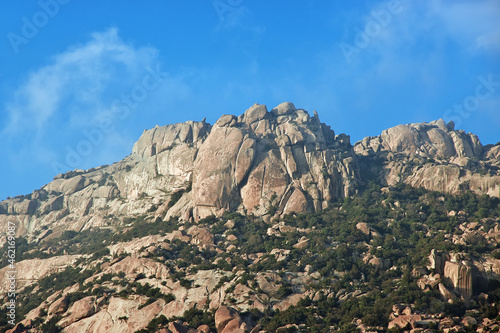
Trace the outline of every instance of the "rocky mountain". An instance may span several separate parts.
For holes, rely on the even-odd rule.
[[[304,110],[298,109],[291,103],[285,102],[268,112],[266,106],[256,104],[239,116],[224,115],[212,126],[204,122],[189,122],[157,127],[145,131],[136,143],[130,156],[112,165],[83,170],[75,170],[56,176],[52,182],[28,195],[20,196],[0,202],[0,230],[3,234],[8,221],[19,223],[18,234],[33,240],[66,230],[80,231],[95,227],[104,227],[122,224],[127,217],[141,215],[153,210],[164,219],[177,216],[186,221],[193,219],[197,221],[213,214],[220,216],[226,211],[237,211],[262,216],[267,222],[272,217],[296,212],[317,211],[325,208],[333,201],[347,197],[358,192],[362,185],[373,179],[382,184],[391,186],[400,182],[427,189],[458,194],[467,190],[496,197],[500,196],[500,145],[483,147],[476,135],[453,129],[453,123],[447,125],[441,120],[428,123],[401,125],[385,130],[379,137],[368,137],[351,146],[349,135],[337,134],[321,121],[315,111],[312,117]]]
[[[400,125],[382,132],[381,136],[365,138],[352,146],[349,136],[335,132],[313,115],[286,102],[268,111],[265,105],[255,104],[239,116],[224,115],[213,125],[194,121],[146,129],[134,146],[131,155],[112,165],[60,174],[39,190],[0,202],[0,245],[7,251],[6,234],[10,222],[16,225],[18,325],[13,328],[0,319],[1,332],[144,332],[300,332],[365,331],[444,329],[494,329],[500,305],[500,144],[483,146],[477,137],[440,120],[427,123]],[[7,305],[8,260],[3,256],[0,268],[0,292]]]

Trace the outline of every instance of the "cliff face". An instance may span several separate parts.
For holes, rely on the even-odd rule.
[[[469,300],[473,293],[478,294],[483,291],[487,290],[488,286],[491,281],[500,282],[499,272],[500,268],[500,260],[489,257],[474,260],[469,253],[442,253],[432,249],[429,259],[430,264],[427,268],[432,272],[442,277],[449,285],[453,287],[453,291]],[[429,281],[428,278],[423,278],[421,282],[424,290]]]
[[[77,170],[58,175],[48,184],[28,195],[8,199],[0,203],[0,224],[2,231],[6,230],[8,220],[16,223],[18,236],[22,235],[32,240],[39,240],[51,234],[69,230],[81,231],[93,227],[107,227],[124,223],[125,217],[140,216],[153,207],[160,206],[159,215],[163,207],[167,207],[170,198],[175,191],[188,187],[191,181],[195,158],[200,144],[206,138],[211,126],[203,122],[187,122],[182,124],[177,124],[154,128],[145,132],[134,146],[132,155],[112,165],[85,170]]]
[[[479,197],[477,207],[450,210],[448,196],[400,187],[384,188],[399,183],[445,192],[458,193],[469,190],[480,194],[499,195],[500,145],[483,146],[475,135],[462,132],[441,121],[397,126],[351,145],[346,134],[337,135],[314,115],[285,102],[268,111],[265,105],[253,105],[240,116],[223,115],[213,126],[201,120],[146,129],[134,146],[131,155],[112,165],[67,172],[33,193],[0,202],[0,245],[5,246],[7,222],[16,223],[17,236],[28,238],[29,244],[18,241],[21,258],[16,264],[19,312],[26,310],[26,315],[12,331],[34,332],[47,323],[56,321],[64,332],[134,332],[167,317],[170,322],[155,331],[188,332],[188,323],[172,318],[185,316],[187,310],[215,311],[214,329],[202,324],[198,332],[259,331],[254,313],[266,320],[265,313],[286,311],[292,304],[301,311],[330,308],[349,310],[356,300],[368,297],[367,305],[373,302],[374,293],[385,299],[403,299],[405,290],[397,286],[411,267],[411,277],[431,300],[433,314],[415,313],[413,304],[394,304],[387,326],[404,329],[433,322],[439,327],[466,327],[476,319],[466,316],[462,325],[453,313],[453,320],[435,311],[448,311],[442,303],[462,300],[466,303],[496,306],[486,293],[500,281],[499,243],[500,225],[498,200]],[[6,301],[10,270],[4,258],[0,273],[0,293]],[[450,248],[447,254],[432,249],[427,268],[415,266],[430,248]],[[316,312],[314,318],[330,324],[345,315]],[[329,205],[331,209],[318,214],[281,218],[290,213],[321,210]],[[380,276],[382,283],[396,288],[374,288],[371,276]],[[487,319],[476,327],[493,327],[499,321]],[[349,319],[362,331],[367,328],[360,318]],[[372,180],[385,187],[363,188]],[[380,303],[376,302],[367,314],[375,313]],[[219,218],[201,220],[214,213]],[[353,195],[349,205],[342,199]],[[31,304],[31,295],[40,296]],[[234,306],[242,316],[227,307]],[[300,330],[309,328],[302,322]],[[222,214],[228,211],[242,214]]]
[[[333,131],[319,121],[318,116],[310,117],[306,111],[296,109],[292,103],[284,103],[268,112],[265,105],[254,105],[239,117],[228,115],[222,116],[215,124],[207,138],[201,146],[194,165],[193,186],[192,196],[194,207],[193,215],[196,219],[216,214],[222,210],[233,210],[242,209],[260,216],[268,214],[273,209],[278,213],[285,213],[319,210],[326,207],[334,198],[342,198],[354,192],[357,182],[357,173],[354,155],[347,136],[336,137]]]
[[[85,170],[77,170],[57,175],[52,182],[26,196],[20,196],[0,202],[0,232],[4,233],[8,221],[16,222],[18,234],[35,241],[66,230],[80,231],[93,227],[106,227],[126,223],[127,218],[143,215],[152,211],[162,220],[177,216],[184,220],[199,220],[212,214],[220,215],[225,211],[239,211],[261,216],[267,221],[274,216],[296,212],[315,211],[325,208],[333,201],[349,196],[357,192],[362,184],[372,179],[389,186],[400,182],[437,191],[456,193],[469,189],[477,193],[500,196],[500,145],[482,146],[477,136],[454,129],[452,123],[447,125],[441,120],[429,123],[401,125],[386,130],[379,136],[366,138],[351,146],[348,135],[336,135],[330,127],[322,123],[315,111],[313,116],[289,103],[282,103],[270,111],[263,105],[255,104],[238,117],[225,114],[212,126],[204,121],[174,124],[146,130],[134,146],[131,155],[112,165]]]

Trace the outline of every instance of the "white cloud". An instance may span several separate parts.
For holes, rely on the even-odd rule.
[[[146,66],[152,66],[157,60],[157,51],[152,48],[136,48],[123,42],[119,37],[117,29],[112,28],[104,32],[91,34],[91,40],[86,43],[72,47],[66,51],[53,57],[51,63],[31,73],[23,85],[16,90],[12,100],[5,106],[10,117],[3,133],[14,134],[28,130],[35,131],[38,135],[42,135],[48,121],[57,117],[57,122],[67,118],[78,118],[80,127],[92,119],[89,114],[95,116],[95,112],[103,107],[110,95],[138,81]],[[78,125],[73,122],[65,124],[72,127]]]
[[[447,36],[458,42],[465,44],[466,48],[470,50],[493,52],[498,53],[500,49],[500,2],[496,0],[464,1],[435,0],[430,3],[429,8],[430,14],[440,20]]]
[[[15,89],[10,100],[5,103],[6,121],[0,128],[0,141],[16,143],[3,154],[8,164],[22,167],[34,163],[46,166],[52,165],[56,162],[64,165],[69,169],[94,166],[112,162],[130,153],[131,141],[136,140],[134,126],[141,117],[152,118],[190,95],[190,89],[185,83],[185,78],[194,74],[184,71],[173,76],[161,70],[159,52],[153,47],[138,47],[123,41],[114,27],[105,31],[93,33],[87,42],[72,46],[63,52],[52,57],[48,64],[29,73],[20,86]],[[107,132],[89,154],[83,154],[78,165],[67,163],[67,149],[77,150],[79,143],[88,138],[84,134],[99,128],[104,118],[113,123],[112,133]],[[125,95],[138,97],[127,100],[131,103],[127,113],[116,113],[117,106],[123,106]]]
[[[389,16],[388,23],[380,24],[381,20],[375,13],[388,12],[392,1],[385,0],[378,3],[364,13],[361,23],[352,22],[346,26],[349,33],[341,42],[357,47],[357,53],[346,53],[344,49],[337,47],[337,54],[344,52],[343,65],[348,59],[347,65],[334,69],[336,76],[348,75],[359,78],[359,89],[365,89],[366,82],[374,78],[386,84],[397,85],[408,81],[411,74],[413,82],[425,84],[427,94],[432,95],[442,87],[447,69],[446,65],[452,52],[458,52],[457,58],[468,59],[477,55],[497,54],[500,50],[500,2],[496,0],[465,1],[461,0],[434,0],[422,2],[414,0],[400,0],[400,10]],[[365,45],[359,44],[359,32],[375,26],[381,28],[365,35],[368,41]],[[450,48],[454,44],[457,48]]]
[[[390,15],[389,23],[383,24],[380,30],[370,37],[368,45],[359,49],[359,54],[350,57],[356,62],[370,63],[378,59],[379,64],[384,62],[382,70],[387,74],[395,71],[386,71],[387,67],[394,66],[401,59],[416,61],[423,65],[429,65],[438,69],[441,61],[440,57],[446,54],[445,49],[450,41],[469,55],[494,53],[500,53],[500,0],[478,0],[474,1],[454,0],[434,0],[422,2],[414,0],[401,0],[400,12]],[[381,21],[372,14],[383,11],[388,12],[391,1],[385,1],[379,3],[364,15],[363,22],[358,28],[365,32],[365,28],[372,27]],[[354,26],[352,26],[350,38],[343,41],[354,45],[355,41]],[[427,62],[428,58],[432,58],[432,63]],[[410,66],[416,66],[413,62]]]

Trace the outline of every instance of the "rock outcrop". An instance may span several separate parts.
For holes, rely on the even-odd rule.
[[[243,323],[237,311],[231,308],[226,306],[222,306],[216,311],[215,316],[215,322],[216,328],[218,333],[223,333],[236,332],[234,333],[245,332],[240,327]]]
[[[359,158],[359,163],[364,172],[382,183],[391,186],[401,181],[414,187],[423,187],[429,190],[458,194],[466,190],[470,190],[479,194],[487,194],[491,196],[500,197],[500,162],[498,158],[500,149],[500,145],[494,145],[483,146],[476,135],[459,130],[455,130],[452,121],[448,125],[441,119],[428,123],[419,123],[397,126],[383,131],[380,136],[365,138],[354,145],[354,149]]]
[[[337,138],[332,130],[320,122],[317,115],[310,117],[306,111],[296,109],[292,103],[283,103],[269,112],[264,105],[254,105],[241,116],[224,115],[216,122],[207,138],[201,146],[195,164],[193,179],[194,218],[198,219],[227,210],[242,209],[260,216],[268,214],[273,207],[279,213],[288,213],[318,210],[324,208],[335,198],[342,198],[354,193],[357,180],[356,164],[349,141],[343,137]]]
[[[66,255],[64,256],[58,256],[45,259],[32,259],[26,260],[16,263],[16,274],[17,276],[16,283],[19,288],[35,283],[40,279],[46,276],[63,270],[68,266],[73,265],[76,260],[82,256],[78,255]],[[0,294],[4,293],[9,289],[8,286],[9,267],[7,266],[0,269]]]
[[[463,264],[455,262],[447,261],[444,268],[444,277],[450,279],[452,284],[456,291],[465,297],[469,299],[472,295],[472,267]]]
[[[266,105],[254,105],[240,116],[224,115],[212,126],[203,121],[160,126],[145,131],[134,146],[131,155],[117,163],[87,170],[76,170],[57,175],[53,181],[30,194],[8,199],[0,203],[0,230],[4,235],[9,221],[16,224],[17,236],[27,237],[30,241],[56,237],[66,230],[80,231],[92,228],[100,228],[126,223],[126,218],[155,212],[156,216],[166,220],[172,217],[179,217],[184,220],[198,220],[209,215],[238,210],[269,218],[273,215],[318,210],[326,207],[332,200],[355,194],[359,177],[355,155],[347,135],[335,135],[334,131],[320,121],[316,113],[312,117],[304,110],[298,109],[291,103],[283,103],[268,112]]]
[[[491,281],[500,282],[500,260],[492,258],[484,258],[480,260],[475,259],[466,253],[453,253],[451,254],[439,252],[433,249],[429,257],[430,264],[427,268],[436,274],[437,278],[431,276],[423,278],[419,280],[419,286],[424,290],[427,286],[434,287],[439,284],[439,289],[444,298],[451,298],[443,284],[441,287],[441,276],[455,292],[468,300],[474,294],[478,294],[482,289],[486,288]]]
[[[89,296],[75,302],[68,310],[69,315],[60,321],[59,325],[62,327],[66,327],[82,319],[90,316],[94,314],[97,307],[96,302],[96,298],[93,296]]]
[[[0,245],[5,245],[8,222],[16,224],[16,236],[27,237],[29,244],[19,239],[20,261],[15,263],[20,306],[24,307],[30,292],[44,295],[12,331],[35,330],[44,324],[57,322],[64,332],[134,332],[155,324],[156,332],[214,332],[214,323],[218,333],[258,332],[261,328],[253,314],[285,311],[293,306],[313,308],[325,299],[341,304],[373,296],[367,290],[376,275],[389,271],[390,285],[399,283],[394,277],[407,269],[395,255],[408,255],[411,247],[399,246],[404,242],[414,245],[425,236],[464,252],[448,253],[432,250],[427,268],[413,267],[412,274],[421,290],[429,291],[433,308],[445,307],[440,302],[476,304],[488,301],[489,286],[500,282],[500,262],[497,249],[500,238],[500,218],[459,207],[450,208],[444,195],[429,205],[432,192],[415,198],[397,197],[402,188],[388,188],[401,182],[414,186],[454,193],[468,190],[497,196],[500,165],[500,145],[482,146],[476,136],[459,131],[441,121],[398,126],[384,131],[380,137],[367,138],[351,146],[348,135],[337,134],[313,116],[289,103],[282,103],[270,111],[263,105],[255,104],[240,116],[224,115],[212,126],[203,121],[169,125],[146,130],[134,146],[131,155],[112,165],[60,174],[51,182],[33,193],[0,202]],[[438,325],[491,327],[497,321],[474,321],[472,317],[448,319],[438,314],[415,313],[413,305],[393,307],[388,327],[416,332]],[[369,207],[366,213],[349,206],[358,199],[342,201],[364,187],[372,179],[385,187],[365,192],[362,208]],[[188,327],[186,311],[201,310],[216,316],[197,328]],[[4,265],[0,270],[0,294],[6,295],[9,267]],[[439,230],[429,215],[435,212],[441,222],[449,221],[456,230]],[[350,266],[355,267],[360,259],[365,263],[351,281],[345,281]],[[307,331],[306,323],[284,325],[281,330]],[[362,321],[375,319],[368,317],[350,322],[362,330],[370,329]],[[333,209],[304,216],[283,216],[289,214],[320,211],[333,203]],[[473,246],[480,248],[473,256],[464,251]],[[387,288],[377,288],[377,293],[388,294]],[[419,237],[407,237],[410,230],[415,233]],[[43,279],[55,273],[54,279]]]

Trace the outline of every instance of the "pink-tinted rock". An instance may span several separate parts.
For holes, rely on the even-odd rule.
[[[216,328],[219,333],[222,333],[227,324],[233,320],[241,321],[241,319],[237,311],[232,308],[226,306],[222,306],[216,311],[215,316],[215,322]]]

